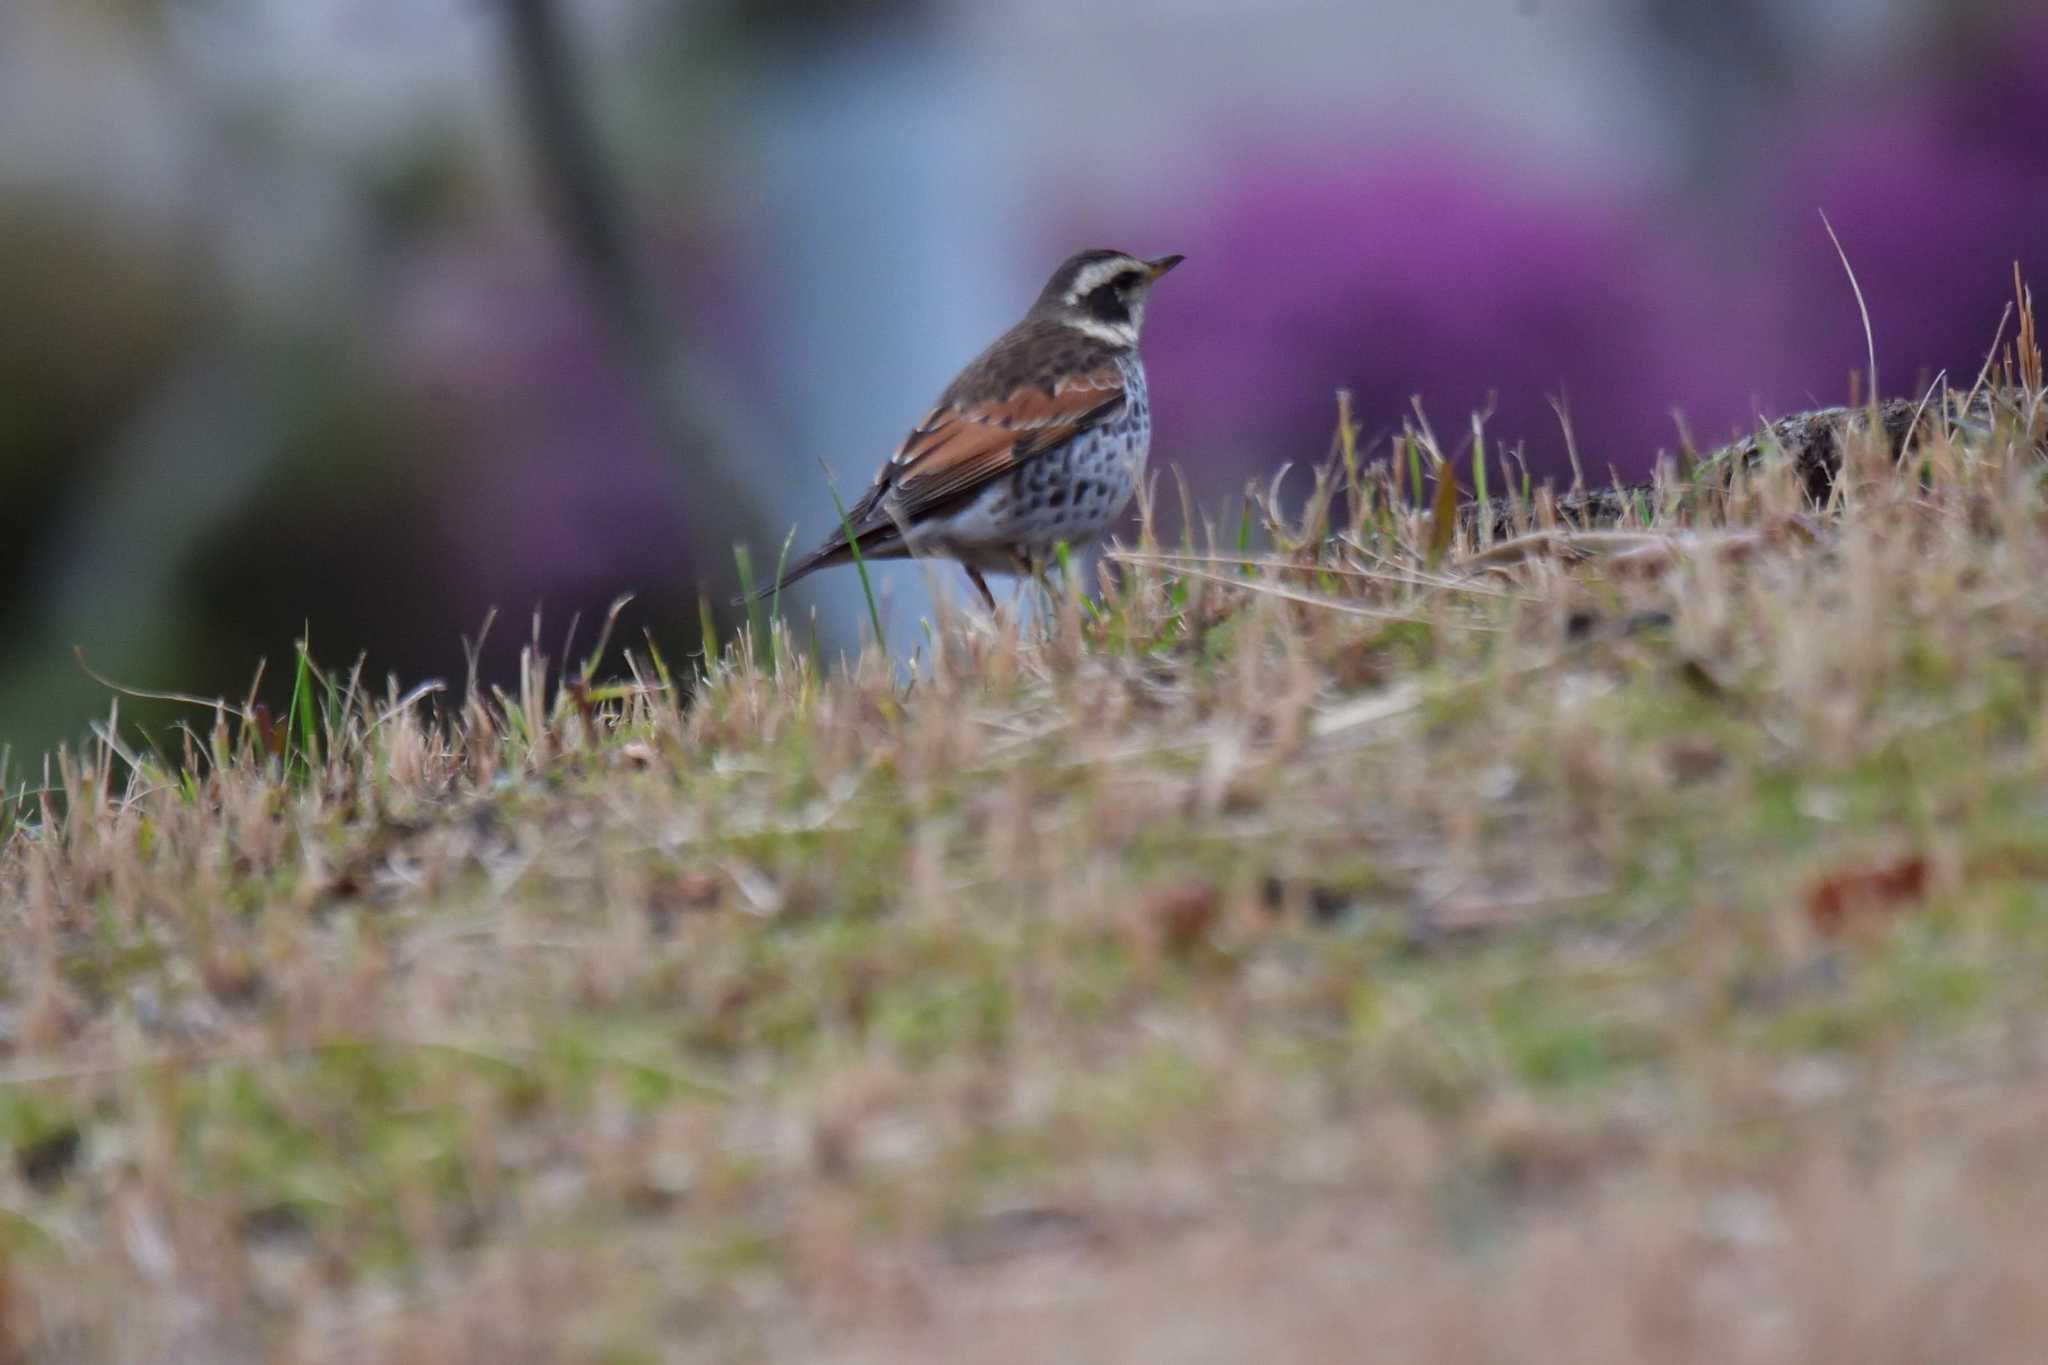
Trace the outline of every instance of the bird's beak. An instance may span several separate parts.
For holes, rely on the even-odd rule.
[[[1146,262],[1150,272],[1151,279],[1155,281],[1162,277],[1186,258],[1180,254],[1170,254]]]

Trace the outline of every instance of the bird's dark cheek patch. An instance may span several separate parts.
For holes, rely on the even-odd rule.
[[[1113,285],[1105,285],[1091,291],[1086,297],[1085,304],[1089,315],[1097,320],[1111,324],[1122,324],[1130,322],[1130,312],[1125,301]]]

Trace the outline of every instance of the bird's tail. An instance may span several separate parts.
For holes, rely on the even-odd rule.
[[[836,535],[789,567],[773,582],[748,594],[741,594],[733,599],[733,605],[744,605],[771,598],[792,584],[819,570],[853,562],[854,551],[842,532]],[[854,541],[864,559],[900,558],[904,555],[903,543],[893,524],[885,523],[857,533]]]
[[[821,569],[851,561],[851,553],[843,539],[836,539],[804,556],[772,582],[749,593],[740,594],[732,599],[732,605],[745,605],[772,598],[794,583]]]

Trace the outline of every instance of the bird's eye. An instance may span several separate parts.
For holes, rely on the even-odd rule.
[[[1124,271],[1115,277],[1113,284],[1120,293],[1137,288],[1143,283],[1144,277],[1139,271]]]

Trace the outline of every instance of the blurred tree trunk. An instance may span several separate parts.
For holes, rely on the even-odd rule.
[[[1779,107],[1793,80],[1796,63],[1776,0],[1636,0],[1638,15],[1671,106],[1670,113],[1683,138],[1689,165],[1697,179],[1710,182],[1731,166],[1735,154],[1754,145],[1758,124]]]
[[[553,218],[612,347],[675,467],[677,517],[684,523],[687,559],[698,584],[730,583],[730,528],[751,519],[740,514],[757,500],[739,470],[738,456],[759,444],[730,387],[710,381],[713,363],[685,340],[663,315],[652,277],[629,225],[624,196],[603,155],[568,28],[557,0],[504,0],[515,100]]]

